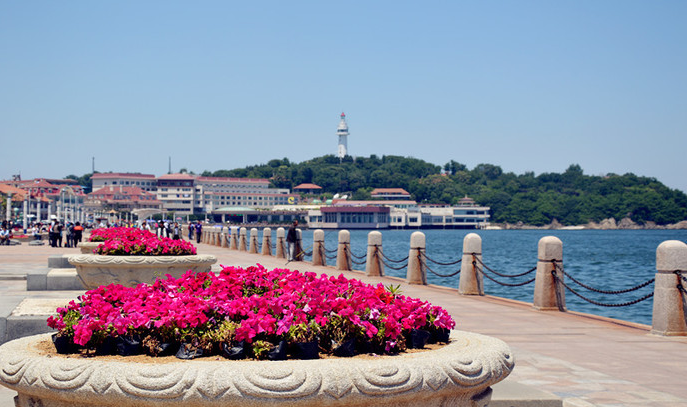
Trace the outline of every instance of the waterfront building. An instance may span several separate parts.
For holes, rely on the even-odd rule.
[[[337,130],[338,140],[338,146],[337,155],[341,161],[348,153],[347,140],[349,133],[349,131],[345,115],[342,111],[340,118],[341,117]]]
[[[157,181],[155,175],[151,174],[131,173],[95,173],[91,176],[92,186],[92,190],[95,191],[104,187],[113,186],[117,187],[121,186],[128,187],[138,187],[145,191],[154,192],[157,190]]]
[[[354,206],[350,205],[340,206],[335,205],[333,206],[324,206],[317,210],[312,210],[308,211],[308,228],[335,229],[385,229],[389,228],[390,213],[391,208],[387,206]]]
[[[20,223],[43,222],[49,219],[51,215],[56,215],[61,221],[70,221],[83,220],[83,204],[85,196],[83,189],[74,179],[55,179],[39,178],[28,180],[22,180],[17,177],[12,180],[0,181],[0,184],[22,190],[25,194],[11,198],[14,200],[13,209],[15,218],[20,216]],[[15,204],[21,200],[23,202],[21,206]]]

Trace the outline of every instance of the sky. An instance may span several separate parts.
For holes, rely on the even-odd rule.
[[[167,173],[170,156],[174,173],[183,168],[198,173],[265,163],[278,157],[298,162],[337,152],[339,115],[345,111],[349,125],[348,150],[352,156],[395,155],[418,158],[441,166],[452,159],[471,168],[481,163],[498,165],[506,172],[561,172],[576,163],[589,175],[632,173],[657,179],[670,187],[687,192],[687,1],[580,0],[572,1],[318,1],[192,2],[149,0],[145,1],[2,1],[0,10],[0,180],[19,173],[23,179],[90,174],[94,158],[96,172],[138,172],[159,175]]]

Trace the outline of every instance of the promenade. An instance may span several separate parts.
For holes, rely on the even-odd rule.
[[[519,383],[554,394],[563,400],[563,405],[569,407],[604,406],[638,406],[687,407],[687,337],[665,337],[650,335],[648,326],[571,312],[535,311],[530,304],[488,296],[460,296],[456,290],[434,286],[409,285],[394,277],[367,277],[361,272],[342,272],[347,278],[355,277],[367,283],[400,284],[402,294],[428,300],[447,309],[457,322],[457,329],[480,333],[499,338],[509,344],[516,356],[516,368],[506,381]],[[56,248],[24,245],[0,248],[0,306],[6,307],[24,297],[39,298],[76,298],[82,291],[26,291],[26,282],[23,278],[30,269],[47,268],[48,257],[52,255],[77,253],[78,249]],[[215,255],[219,260],[212,270],[219,270],[219,265],[232,265],[245,267],[259,263],[268,268],[286,268],[337,275],[342,273],[332,267],[314,266],[304,262],[287,263],[284,259],[247,253],[199,243],[198,253]],[[12,406],[14,393],[3,387],[0,391],[0,407]]]

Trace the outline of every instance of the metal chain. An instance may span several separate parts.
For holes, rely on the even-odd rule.
[[[438,273],[428,266],[426,262],[422,260],[422,252],[420,256],[420,261],[423,268],[425,268],[431,272],[433,274],[439,277],[445,278],[452,277],[458,275],[461,271],[459,268],[458,271],[450,274],[442,274]]]
[[[517,274],[506,274],[500,273],[490,268],[482,262],[480,258],[474,253],[473,252],[473,257],[483,267],[487,270],[501,277],[508,278],[515,278],[527,275],[536,270],[537,268],[536,266],[525,272]]]
[[[348,250],[348,246],[345,246],[345,250],[354,258],[359,259],[359,260],[364,259],[367,257],[367,253],[361,256],[357,256],[352,250]]]
[[[382,252],[382,256],[379,257],[380,260],[384,266],[390,269],[398,271],[407,268],[408,264],[407,262],[402,265],[399,267],[395,267],[388,264],[384,259],[383,253]]]
[[[609,307],[621,307],[633,305],[653,297],[654,293],[652,292],[640,298],[627,302],[614,304],[602,303],[585,297],[567,285],[563,280],[558,278],[556,274],[555,270],[552,270],[553,277],[557,284],[560,284],[575,295],[587,302],[598,306]]]
[[[675,270],[673,273],[677,275],[679,278],[680,279],[686,283],[687,283],[687,278],[681,273],[683,272],[679,270]]]
[[[560,271],[565,276],[571,279],[572,281],[586,289],[597,293],[613,295],[622,294],[635,291],[647,286],[655,282],[655,277],[637,286],[628,289],[620,290],[602,290],[591,287],[579,281],[573,277],[569,274],[565,272],[559,264],[554,262],[556,269]]]
[[[443,263],[444,262],[439,262],[430,258],[430,257],[425,254],[427,253],[422,253],[422,256],[426,258],[429,261],[435,264],[443,266],[448,266],[455,265],[461,263],[462,259],[463,258],[461,258],[457,260],[456,261]]]
[[[501,282],[495,279],[488,274],[484,273],[483,271],[476,267],[478,262],[474,261],[473,262],[473,266],[479,270],[483,276],[487,277],[490,280],[502,286],[515,287],[523,286],[531,283],[535,281],[536,277],[521,283],[507,283]]]
[[[328,253],[336,253],[338,249],[331,249],[329,250],[325,248],[325,251]]]
[[[384,259],[393,263],[400,263],[405,262],[409,259],[409,255],[404,258],[400,260],[395,260],[391,259],[388,257],[382,252],[381,254]]]

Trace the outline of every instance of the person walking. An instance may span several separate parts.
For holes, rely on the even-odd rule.
[[[194,223],[192,222],[190,222],[188,226],[188,237],[189,241],[192,241],[193,239]]]
[[[75,224],[74,229],[74,234],[73,241],[74,247],[78,247],[77,246],[82,240],[84,228],[83,227],[78,220]]]
[[[199,244],[201,240],[202,225],[200,221],[197,221],[196,225],[195,226],[195,230],[196,240],[197,244]]]
[[[294,220],[291,226],[288,230],[286,238],[287,243],[288,257],[288,261],[295,261],[297,256],[296,249],[297,251],[298,235],[297,228],[298,224],[298,220]]]

